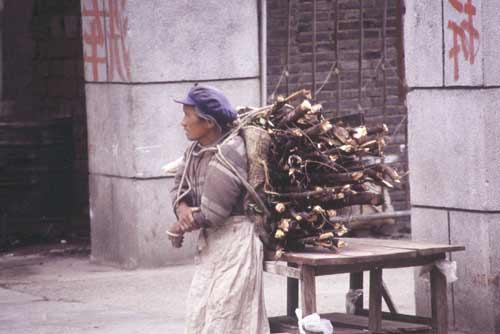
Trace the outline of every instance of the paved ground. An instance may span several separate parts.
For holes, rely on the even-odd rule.
[[[28,255],[5,254],[0,256],[0,333],[21,334],[69,333],[76,334],[120,334],[145,333],[149,334],[182,333],[185,299],[194,267],[190,265],[144,270],[126,271],[111,267],[101,266],[91,263],[86,254],[70,254],[63,252],[42,252]],[[338,275],[317,278],[318,300],[318,312],[345,311],[345,296],[348,286],[348,275]],[[409,269],[384,271],[384,279],[400,311],[404,313],[414,313],[414,282],[413,271]],[[286,279],[265,273],[265,286],[266,304],[269,316],[284,314],[285,306]]]

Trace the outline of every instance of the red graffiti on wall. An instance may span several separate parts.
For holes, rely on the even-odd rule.
[[[90,54],[84,53],[84,62],[91,65],[93,80],[99,80],[99,64],[106,64],[106,57],[100,57],[98,53],[100,46],[105,46],[105,40],[104,27],[101,20],[104,16],[104,11],[99,10],[98,0],[91,0],[91,8],[87,8],[83,1],[82,16],[90,18],[90,22],[87,27],[90,32],[84,30],[83,37],[83,42],[90,47]]]
[[[476,14],[476,7],[473,5],[472,0],[468,0],[464,3],[459,0],[448,0],[454,9],[460,13],[467,15],[467,18],[461,21],[460,23],[450,20],[448,22],[448,28],[453,32],[453,46],[449,51],[448,55],[450,59],[453,59],[454,63],[454,79],[456,82],[459,78],[459,57],[460,53],[462,51],[464,59],[472,65],[475,63],[475,57],[477,54],[479,47],[480,32],[474,27],[474,23],[473,19]],[[476,46],[475,40],[479,41]]]
[[[497,275],[476,274],[472,276],[472,283],[475,285],[484,287],[491,286],[498,288],[500,287],[500,276],[498,275]]]
[[[108,80],[112,81],[116,78],[122,80],[130,80],[130,57],[126,43],[126,37],[128,26],[128,19],[124,14],[124,8],[126,4],[126,0],[105,0],[104,10],[99,9],[98,0],[88,0],[83,2],[82,15],[85,18],[89,18],[88,22],[84,21],[84,29],[83,40],[85,44],[89,46],[90,54],[84,53],[84,59],[85,63],[90,65],[92,70],[92,80],[99,81],[99,64],[106,64],[107,68]],[[106,50],[106,56],[99,56],[99,48]],[[86,7],[85,3],[90,4],[91,9]]]
[[[130,73],[129,54],[126,45],[125,39],[128,26],[128,18],[123,16],[123,9],[126,3],[126,0],[108,0],[109,2],[108,10],[107,14],[109,18],[108,49],[109,62],[108,67],[108,72],[109,80],[114,80],[115,70],[121,80],[130,80]]]

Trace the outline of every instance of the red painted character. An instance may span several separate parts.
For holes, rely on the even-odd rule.
[[[460,0],[448,0],[452,7],[459,12],[467,15],[467,19],[462,20],[460,24],[454,21],[448,20],[448,27],[453,33],[453,47],[450,49],[448,54],[449,58],[454,60],[454,79],[456,82],[459,78],[459,55],[462,50],[464,59],[472,65],[475,63],[475,57],[479,48],[480,33],[474,26],[473,18],[476,14],[476,7],[473,5],[472,0],[467,0],[464,5]],[[475,40],[478,40],[478,44],[476,49]]]
[[[128,26],[128,18],[123,16],[123,12],[126,2],[125,0],[109,0],[109,7],[107,14],[109,18],[108,41],[108,74],[109,80],[114,80],[116,71],[119,79],[124,80],[130,80],[130,75],[129,54],[126,45],[125,39]]]
[[[123,10],[126,4],[126,0],[106,0],[105,11],[99,9],[98,0],[88,0],[83,2],[82,15],[85,18],[90,18],[90,22],[87,26],[89,31],[84,31],[83,38],[84,43],[90,47],[90,54],[84,53],[84,60],[86,64],[90,64],[92,69],[92,80],[99,81],[99,64],[106,64],[107,68],[108,80],[114,80],[116,76],[119,80],[130,80],[130,68],[129,53],[126,44],[126,34],[128,26],[128,18],[123,16]],[[106,51],[104,56],[99,56],[99,49],[102,48]],[[106,22],[103,18],[107,18]]]
[[[90,32],[84,31],[83,36],[83,40],[86,45],[90,46],[90,54],[84,53],[84,62],[91,65],[93,80],[99,80],[99,64],[106,64],[106,57],[104,56],[100,57],[98,53],[100,47],[105,47],[105,36],[103,24],[104,12],[99,9],[98,0],[90,0],[92,1],[82,2],[82,16],[85,18],[91,18],[90,25],[89,23]],[[90,2],[90,9],[85,4]]]

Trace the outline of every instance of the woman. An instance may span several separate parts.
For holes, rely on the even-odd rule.
[[[198,261],[188,297],[186,334],[212,334],[216,333],[247,334],[266,334],[270,332],[264,303],[262,280],[263,246],[255,231],[255,226],[244,214],[243,199],[245,192],[241,178],[245,179],[247,174],[247,159],[243,139],[239,136],[228,137],[230,128],[237,116],[226,97],[218,89],[199,85],[192,88],[185,99],[176,101],[183,105],[184,117],[181,124],[188,139],[193,142],[184,155],[183,166],[179,168],[171,194],[174,200],[173,205],[178,221],[170,229],[168,233],[174,246],[180,247],[184,233],[200,230],[198,245]]]

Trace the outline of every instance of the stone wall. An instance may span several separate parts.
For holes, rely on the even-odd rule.
[[[212,0],[181,1],[144,0],[82,0],[83,37],[89,148],[92,256],[95,261],[112,263],[123,267],[154,266],[190,261],[194,253],[196,235],[190,235],[181,250],[172,248],[165,234],[167,227],[175,221],[168,192],[173,180],[162,175],[161,166],[181,156],[187,144],[180,123],[183,109],[171,99],[183,97],[196,81],[218,87],[224,91],[234,105],[259,105],[261,84],[259,53],[259,8],[257,0],[241,2]]]
[[[402,61],[401,7],[396,0],[362,1],[362,11],[360,1],[344,0],[316,0],[316,61],[315,74],[313,78],[313,22],[313,0],[276,0],[268,1],[267,52],[268,96],[272,98],[279,94],[286,94],[302,88],[313,89],[313,79],[318,93],[315,100],[323,105],[327,113],[334,115],[344,115],[363,112],[367,124],[386,122],[389,126],[392,138],[386,150],[387,160],[400,170],[407,170],[406,137],[406,115],[404,81],[404,71]],[[406,182],[401,189],[391,191],[391,199],[396,210],[409,209],[409,191]],[[384,3],[388,6],[384,15]],[[360,19],[361,11],[363,16],[362,25]],[[383,60],[385,47],[385,63]]]
[[[500,67],[498,45],[500,34],[496,24],[500,21],[500,5],[499,1],[463,0],[406,1],[405,33],[406,65],[409,90],[408,97],[409,129],[409,150],[413,239],[420,241],[432,241],[465,245],[465,252],[451,254],[450,258],[458,263],[458,281],[449,287],[450,325],[467,332],[489,334],[500,333],[500,257],[497,239],[500,233],[500,150],[498,143],[500,132],[500,114],[498,110],[498,102],[500,98]],[[417,279],[416,295],[418,312],[423,315],[429,315],[428,283]]]

